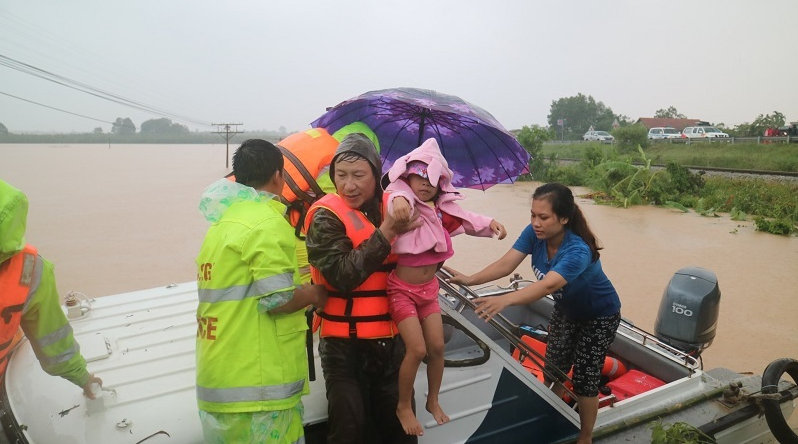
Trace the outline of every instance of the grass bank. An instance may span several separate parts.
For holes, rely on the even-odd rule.
[[[689,166],[746,169],[770,171],[798,172],[798,144],[716,143],[705,143],[695,142],[690,144],[678,143],[655,143],[643,148],[645,155],[654,164],[664,165],[671,161],[683,166]],[[541,151],[545,158],[555,155],[560,158],[583,159],[587,153],[598,149],[607,156],[622,160],[627,159],[639,159],[639,153],[635,150],[625,153],[619,151],[619,146],[595,143],[575,143],[573,144],[544,144]]]
[[[543,181],[556,181],[572,186],[585,186],[595,191],[591,197],[598,202],[624,207],[647,204],[666,206],[684,211],[694,211],[711,218],[727,212],[733,220],[753,220],[759,230],[776,234],[789,235],[798,231],[798,182],[780,182],[754,178],[740,179],[715,176],[709,177],[691,172],[686,166],[704,166],[784,171],[795,171],[798,163],[798,147],[770,146],[755,145],[756,151],[726,144],[701,144],[666,146],[656,145],[645,150],[640,147],[636,153],[619,154],[614,146],[587,143],[570,145],[544,145],[542,151],[547,157],[535,163],[531,179]],[[565,165],[558,162],[560,158],[580,159],[577,163]],[[663,164],[665,168],[651,168],[656,163]],[[795,153],[786,153],[789,148]]]

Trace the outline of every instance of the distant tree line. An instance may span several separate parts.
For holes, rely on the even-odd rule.
[[[97,127],[90,133],[50,134],[17,134],[9,132],[5,125],[0,122],[0,143],[151,143],[194,143],[198,144],[217,143],[226,143],[225,139],[219,135],[209,131],[205,132],[191,132],[187,126],[174,122],[167,118],[145,120],[138,129],[134,122],[128,117],[117,117],[113,123],[109,133],[104,133],[102,127]],[[239,143],[248,138],[260,138],[274,142],[282,139],[288,134],[282,126],[279,131],[249,131],[234,136],[230,143]]]
[[[150,134],[173,135],[187,134],[190,132],[187,126],[173,122],[167,118],[160,118],[147,120],[142,123],[139,132],[142,134]],[[136,133],[136,127],[130,118],[124,118],[118,117],[111,127],[111,134],[128,135]]]

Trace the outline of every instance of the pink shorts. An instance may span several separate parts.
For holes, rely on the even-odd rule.
[[[388,276],[387,283],[387,293],[389,300],[389,307],[392,318],[396,324],[410,317],[416,317],[423,320],[431,314],[441,312],[438,300],[439,283],[436,277],[424,284],[411,284],[404,281],[397,277],[394,271]]]

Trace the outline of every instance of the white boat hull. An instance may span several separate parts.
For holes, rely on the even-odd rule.
[[[71,322],[90,371],[103,377],[105,389],[97,401],[86,400],[79,389],[62,379],[45,375],[39,365],[25,340],[15,352],[8,369],[5,385],[5,426],[30,444],[65,443],[101,444],[127,442],[197,444],[203,442],[195,396],[196,286],[195,282],[82,301],[86,313]],[[424,364],[419,370],[415,388],[419,419],[425,429],[421,444],[496,442],[507,444],[521,442],[553,443],[570,441],[578,432],[578,414],[509,355],[508,343],[464,310],[459,314],[456,301],[442,297],[443,311],[490,349],[486,363],[446,368],[439,399],[452,421],[439,427],[425,409],[426,380]],[[760,390],[760,376],[746,376],[722,369],[707,371],[685,369],[685,375],[651,391],[601,409],[596,427],[597,442],[607,443],[650,442],[650,424],[655,418],[639,420],[716,391],[738,379],[750,393]],[[319,442],[327,415],[322,373],[316,352],[316,380],[311,383],[311,394],[303,399],[309,442]],[[752,416],[714,434],[719,443],[776,443],[763,417]],[[698,426],[714,422],[746,407],[746,402],[729,408],[714,400],[714,396],[669,415],[667,422],[683,421]],[[456,327],[447,343],[447,360],[478,359],[484,352]],[[787,417],[795,408],[795,400],[781,404]],[[625,423],[630,426],[611,434],[607,433]]]

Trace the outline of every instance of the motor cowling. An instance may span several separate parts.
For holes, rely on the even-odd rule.
[[[655,334],[660,340],[697,358],[702,351],[710,346],[715,336],[719,314],[720,291],[716,275],[712,271],[698,267],[687,267],[677,271],[671,279],[663,294],[655,325]]]

